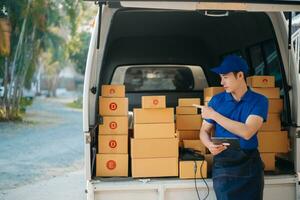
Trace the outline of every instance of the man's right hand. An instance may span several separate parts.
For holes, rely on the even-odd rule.
[[[227,149],[227,147],[221,144],[219,145],[213,144],[211,141],[207,147],[212,154],[215,155],[219,154],[220,153],[226,149]]]

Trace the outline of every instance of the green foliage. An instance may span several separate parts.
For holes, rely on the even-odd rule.
[[[83,98],[82,97],[78,97],[75,101],[72,102],[67,104],[67,106],[71,108],[82,109],[83,103]]]

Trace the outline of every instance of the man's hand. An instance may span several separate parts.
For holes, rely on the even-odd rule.
[[[212,154],[215,155],[216,155],[227,149],[227,147],[223,145],[219,145],[213,144],[211,141],[207,147]]]
[[[201,109],[201,115],[203,119],[214,119],[214,118],[217,113],[213,108],[206,106],[197,105],[197,107]]]

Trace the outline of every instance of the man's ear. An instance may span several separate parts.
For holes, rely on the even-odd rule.
[[[244,75],[243,72],[238,72],[238,78],[240,78],[244,79]]]

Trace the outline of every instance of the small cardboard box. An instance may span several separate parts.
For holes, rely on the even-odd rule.
[[[280,92],[279,88],[251,88],[251,90],[255,92],[263,95],[270,99],[274,99],[272,98],[276,99],[280,98]]]
[[[175,136],[175,123],[164,123],[160,124],[134,124],[134,138],[138,139],[153,138],[174,138]]]
[[[200,133],[199,130],[185,131],[181,130],[179,131],[178,129],[177,133],[177,137],[178,137],[180,141],[185,140],[195,140],[200,139],[199,136]]]
[[[101,90],[101,96],[106,97],[125,97],[125,86],[123,85],[102,85]]]
[[[150,158],[132,159],[132,177],[136,178],[141,177],[169,177],[178,176],[178,158],[173,158]]]
[[[128,176],[128,154],[97,154],[96,157],[96,176],[109,177],[119,176],[126,177]]]
[[[99,97],[99,112],[101,116],[127,116],[128,114],[128,98],[111,98]]]
[[[269,99],[269,103],[268,112],[271,113],[281,113],[283,109],[283,99]]]
[[[142,96],[142,108],[166,108],[166,96]]]
[[[265,167],[264,170],[265,171],[274,171],[275,169],[275,153],[261,153],[260,155]]]
[[[200,130],[202,122],[202,118],[201,115],[176,115],[176,129],[179,130]]]
[[[197,178],[207,178],[207,163],[204,159],[204,161],[196,161],[196,174],[194,170],[195,166],[195,162],[193,161],[180,161],[179,164],[179,178],[182,179],[191,179],[196,177]]]
[[[288,135],[287,131],[277,131],[275,132],[258,132],[257,136],[258,138],[258,148],[261,153],[286,153],[288,152],[289,144]]]
[[[179,142],[177,138],[172,138],[174,139],[131,139],[131,157],[134,158],[151,158],[170,157],[178,157],[178,148]]]
[[[176,114],[183,115],[199,114],[198,113],[198,109],[195,107],[176,107]]]
[[[174,108],[154,108],[144,109],[137,108],[133,109],[134,113],[134,123],[138,124],[165,123],[174,123]]]
[[[249,87],[266,88],[274,88],[275,86],[275,77],[273,76],[249,76],[251,77],[247,77],[247,84]]]
[[[181,107],[189,107],[194,105],[192,104],[195,104],[200,105],[201,101],[200,98],[179,98],[178,101],[178,106]]]
[[[200,141],[202,140],[183,140],[184,149],[185,148],[189,148],[202,152],[200,153],[204,155],[205,153],[206,155],[206,148],[202,142]]]
[[[128,135],[102,135],[98,136],[98,152],[101,154],[128,154]]]
[[[209,88],[204,88],[204,97],[205,99],[210,98],[211,98],[217,94],[221,93],[221,92],[225,91],[223,87],[207,87]]]
[[[273,114],[268,114],[267,121],[263,123],[262,127],[258,130],[263,131],[280,131],[281,129],[281,125],[280,114],[276,114],[277,113]]]
[[[128,116],[111,116],[113,117],[104,116],[103,119],[103,124],[99,125],[99,134],[104,135],[111,135],[128,134]]]

